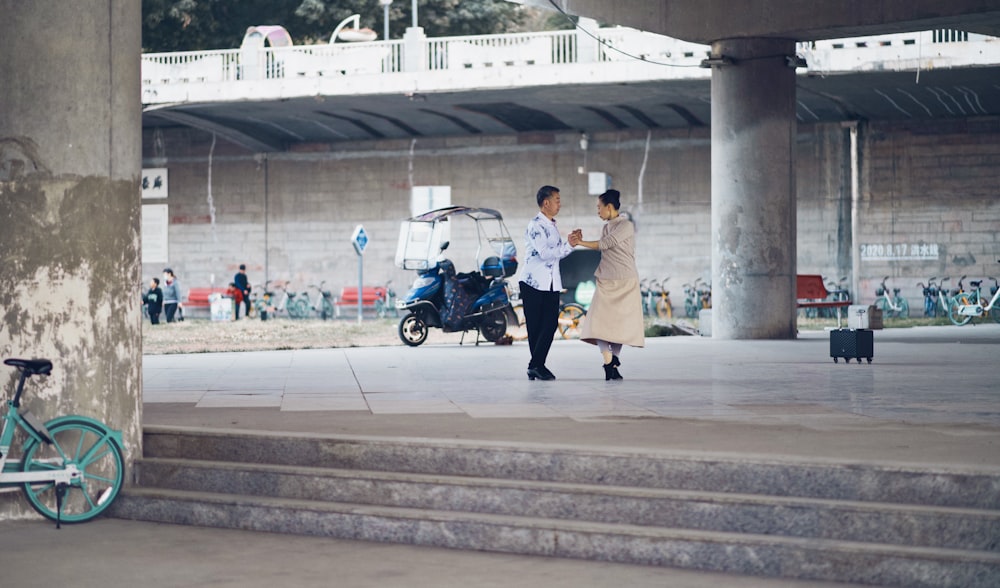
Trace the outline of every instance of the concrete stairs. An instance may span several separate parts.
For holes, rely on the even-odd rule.
[[[680,455],[649,451],[609,451],[571,447],[438,440],[342,437],[149,427],[144,432],[144,456],[135,466],[136,480],[113,505],[111,516],[128,519],[467,549],[667,566],[748,575],[908,587],[1000,587],[1000,472],[776,459],[730,455]]]

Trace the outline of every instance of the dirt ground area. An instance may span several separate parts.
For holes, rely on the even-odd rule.
[[[143,354],[158,354],[248,351],[298,349],[385,346],[403,345],[397,331],[399,319],[393,318],[380,319],[366,318],[361,324],[355,319],[321,320],[301,320],[275,319],[264,321],[253,319],[234,321],[212,321],[204,319],[189,319],[168,324],[150,325],[147,320],[143,324]],[[427,341],[432,343],[459,342],[462,333],[445,333],[433,328]],[[474,341],[475,333],[470,331],[466,336],[467,340]]]

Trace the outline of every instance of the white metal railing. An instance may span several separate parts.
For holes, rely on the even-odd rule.
[[[234,81],[239,79],[239,49],[234,49],[224,50],[146,54],[142,55],[142,85]]]
[[[568,64],[576,62],[576,33],[572,31],[556,31],[552,32],[434,38],[427,40],[428,70],[445,70],[499,67],[518,67],[536,65]]]
[[[695,67],[710,54],[710,47],[628,28],[617,27],[596,30],[596,40],[587,33],[573,30],[497,35],[463,36],[413,40],[403,40],[172,53],[146,54],[142,55],[142,80],[145,102],[156,101],[156,88],[201,85],[217,83],[232,84],[254,80],[316,79],[333,76],[383,75],[419,71],[451,71],[560,66],[581,63],[602,63],[640,61],[656,64]],[[807,60],[811,71],[846,71],[858,69],[886,69],[901,68],[937,57],[943,59],[938,66],[1000,63],[1000,39],[952,31],[928,31],[924,32],[799,43],[797,49]],[[409,47],[419,47],[424,59],[408,62],[406,53]],[[960,48],[974,45],[978,46],[963,53]]]

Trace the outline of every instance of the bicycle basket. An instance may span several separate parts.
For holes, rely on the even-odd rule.
[[[876,294],[878,296],[883,296],[885,293],[885,289],[880,287],[878,289],[877,287]]]

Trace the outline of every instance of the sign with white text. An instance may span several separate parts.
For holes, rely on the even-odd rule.
[[[885,261],[908,260],[937,260],[939,256],[939,244],[935,243],[880,243],[876,244],[864,244],[860,246],[861,261]]]

